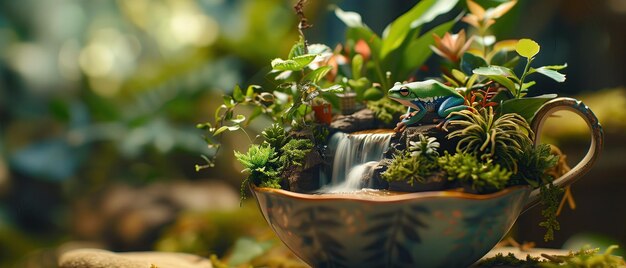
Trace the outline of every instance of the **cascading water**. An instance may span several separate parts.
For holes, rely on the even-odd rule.
[[[349,192],[360,190],[363,186],[363,179],[370,175],[373,169],[379,161],[383,158],[384,152],[388,149],[389,143],[392,133],[349,134],[341,133],[336,133],[331,138],[329,146],[334,152],[334,160],[332,168],[332,178],[329,184],[323,187],[319,192],[326,193]]]

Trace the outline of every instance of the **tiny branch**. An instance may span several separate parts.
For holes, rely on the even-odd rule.
[[[299,33],[303,40],[304,44],[305,55],[307,52],[308,54],[308,43],[306,38],[304,34],[304,30],[312,27],[313,25],[308,24],[308,21],[304,14],[303,10],[304,6],[308,0],[298,0],[298,1],[293,7],[296,13],[300,19],[300,21],[298,24],[298,29]]]

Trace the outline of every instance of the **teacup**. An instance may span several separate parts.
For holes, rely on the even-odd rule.
[[[302,260],[314,267],[466,267],[481,258],[500,241],[523,211],[537,203],[539,191],[528,186],[515,186],[492,194],[478,195],[455,191],[408,193],[396,195],[350,194],[319,195],[297,193],[276,189],[252,187],[252,191],[266,220],[281,240]],[[554,181],[555,185],[563,187],[572,183],[589,170],[598,156],[603,144],[603,133],[597,118],[582,102],[568,98],[558,98],[545,103],[537,112],[531,125],[538,143],[544,121],[553,113],[560,110],[572,110],[586,121],[591,131],[591,145],[585,157],[570,171]]]

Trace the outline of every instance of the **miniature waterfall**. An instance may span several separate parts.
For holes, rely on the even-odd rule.
[[[382,158],[384,153],[388,148],[392,133],[344,134],[346,133],[336,133],[331,138],[330,147],[334,152],[334,160],[332,168],[332,178],[329,185],[327,185],[319,191],[325,193],[348,192],[359,190],[363,187],[362,183],[363,179],[370,175],[373,169]]]

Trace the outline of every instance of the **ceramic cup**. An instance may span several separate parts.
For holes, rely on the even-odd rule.
[[[515,186],[492,194],[480,195],[451,191],[426,192],[384,196],[376,195],[352,195],[348,194],[324,195],[303,194],[275,189],[252,187],[252,192],[266,220],[281,240],[300,258],[313,267],[466,267],[479,259],[495,246],[508,231],[522,212],[537,202],[539,192],[527,186]],[[570,184],[589,170],[600,152],[603,142],[603,132],[595,116],[582,102],[568,98],[558,98],[545,103],[536,114],[531,125],[538,141],[544,121],[553,113],[560,110],[570,110],[581,116],[587,123],[591,131],[591,144],[586,156],[572,170],[555,180],[555,184],[562,187]]]

